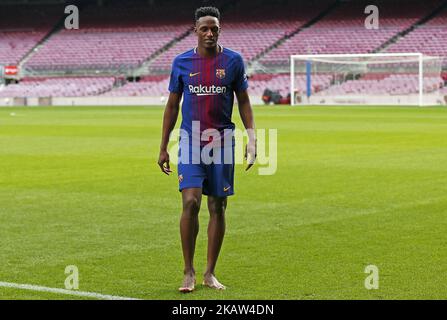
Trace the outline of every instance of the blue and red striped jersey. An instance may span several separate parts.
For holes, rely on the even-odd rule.
[[[191,137],[192,133],[192,121],[198,121],[200,125],[200,132],[211,128],[216,129],[220,132],[222,138],[225,129],[229,129],[233,130],[235,126],[231,120],[234,100],[234,92],[238,92],[247,90],[248,84],[243,60],[240,54],[230,49],[219,46],[219,52],[216,56],[209,58],[200,56],[197,52],[196,48],[187,51],[177,56],[173,61],[169,87],[169,92],[183,93],[182,114],[182,121],[181,128],[188,132]]]

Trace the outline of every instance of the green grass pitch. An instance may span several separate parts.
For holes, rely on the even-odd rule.
[[[215,275],[228,287],[223,293],[200,286],[206,260],[206,228],[208,216],[205,201],[202,206],[195,262],[198,279],[197,291],[186,296],[178,293],[183,267],[179,233],[180,202],[176,174],[168,177],[161,173],[157,165],[163,107],[73,108],[0,108],[0,281],[64,288],[66,265],[76,265],[79,269],[79,290],[147,299],[447,299],[447,108],[375,107],[258,107],[254,108],[257,127],[278,129],[278,169],[276,175],[258,176],[256,166],[247,173],[241,164],[236,167],[236,195],[230,199],[227,211],[227,232]],[[76,297],[0,287],[0,299],[72,299]],[[366,266],[371,264],[379,267],[379,290],[367,290],[364,285]],[[240,128],[241,123],[235,106],[234,119]]]

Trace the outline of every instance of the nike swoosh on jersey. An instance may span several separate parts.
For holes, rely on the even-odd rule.
[[[199,72],[195,73],[190,73],[189,76],[192,77],[196,76],[197,75],[201,73]]]

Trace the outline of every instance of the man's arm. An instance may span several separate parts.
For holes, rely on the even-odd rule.
[[[169,154],[167,150],[170,135],[175,126],[178,117],[179,109],[180,102],[182,94],[180,93],[175,93],[171,92],[170,94],[165,108],[163,120],[162,137],[161,141],[159,158],[158,163],[163,173],[169,175],[171,171],[169,163]]]
[[[256,150],[256,143],[255,128],[254,117],[253,112],[248,94],[246,90],[242,91],[236,92],[236,96],[238,101],[239,113],[245,128],[247,131],[249,139],[247,146],[246,145],[245,157],[248,161],[248,165],[246,170],[250,169],[253,165],[255,161],[257,155]]]

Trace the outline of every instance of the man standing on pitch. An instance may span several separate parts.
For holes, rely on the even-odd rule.
[[[158,164],[165,175],[171,173],[167,148],[170,134],[174,128],[178,116],[180,100],[183,94],[181,131],[187,134],[180,134],[178,171],[179,189],[182,194],[183,210],[180,222],[180,230],[183,254],[185,264],[183,285],[178,289],[182,292],[193,292],[196,283],[193,262],[196,238],[199,230],[198,214],[200,209],[202,194],[207,195],[209,214],[207,264],[203,282],[205,286],[217,289],[226,289],[215,277],[215,268],[225,232],[225,211],[227,204],[227,196],[234,195],[234,142],[233,131],[235,127],[231,120],[235,92],[237,98],[240,116],[249,136],[249,141],[246,147],[245,157],[249,159],[247,170],[253,165],[256,157],[256,139],[254,133],[254,121],[252,109],[247,91],[248,85],[242,58],[240,54],[218,44],[218,39],[220,32],[220,11],[214,7],[200,7],[195,12],[195,32],[198,38],[198,46],[179,55],[173,61],[169,87],[170,92],[164,113],[162,135]],[[205,145],[214,145],[209,155],[213,158],[213,162],[206,161],[202,155]],[[217,132],[217,140],[215,135],[208,136],[209,130]],[[195,142],[196,134],[201,137]],[[215,152],[216,145],[221,152]]]

